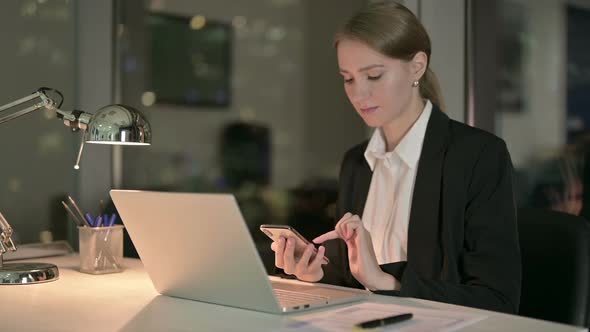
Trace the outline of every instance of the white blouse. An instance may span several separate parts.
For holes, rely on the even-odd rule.
[[[362,219],[365,228],[369,231],[378,263],[383,264],[407,260],[407,239],[409,218],[416,174],[427,125],[432,109],[431,101],[427,100],[420,116],[392,152],[387,152],[385,139],[380,129],[376,129],[369,142],[364,154],[365,158],[373,173]],[[400,288],[400,284],[396,282],[396,289]]]

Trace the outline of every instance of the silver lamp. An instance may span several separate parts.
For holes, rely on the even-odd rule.
[[[30,95],[0,107],[0,113],[24,104],[29,104],[24,109],[0,118],[0,124],[4,123],[42,108],[54,110],[59,118],[73,131],[82,131],[82,140],[74,168],[79,170],[79,163],[85,142],[97,144],[126,145],[151,145],[151,131],[150,126],[140,112],[130,107],[122,105],[111,105],[103,107],[93,114],[80,111],[64,111],[60,109],[64,97],[59,91],[49,88],[41,88]],[[11,238],[13,229],[0,212],[0,284],[31,284],[58,280],[59,272],[56,265],[44,263],[3,263],[3,254],[8,251],[16,251],[17,249]],[[59,105],[55,99],[48,97],[50,92],[57,94],[60,98]]]

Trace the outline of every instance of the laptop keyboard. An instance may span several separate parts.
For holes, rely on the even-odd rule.
[[[291,307],[308,304],[317,303],[327,304],[329,298],[325,296],[317,295],[308,293],[289,291],[282,289],[273,289],[276,297],[280,304],[284,307]]]

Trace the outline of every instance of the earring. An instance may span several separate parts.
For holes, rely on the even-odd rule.
[[[417,80],[413,82],[412,85],[413,87],[417,87],[419,85],[419,81]]]

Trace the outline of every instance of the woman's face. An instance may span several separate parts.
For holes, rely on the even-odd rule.
[[[340,73],[343,77],[345,90],[349,100],[368,126],[373,127],[382,127],[396,120],[408,110],[414,98],[419,98],[419,90],[411,85],[417,79],[411,62],[390,58],[378,52],[359,41],[345,39],[338,42],[337,49],[337,54]]]

